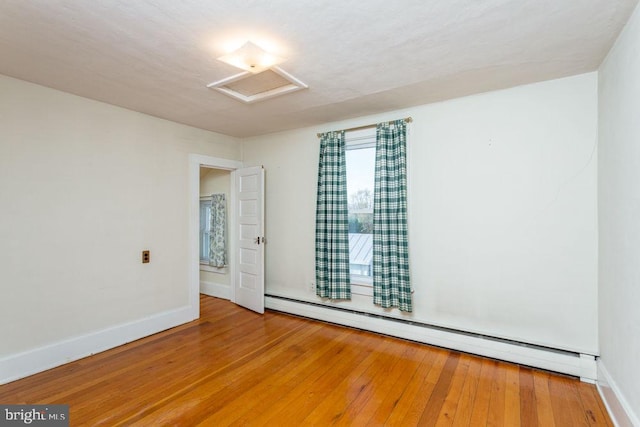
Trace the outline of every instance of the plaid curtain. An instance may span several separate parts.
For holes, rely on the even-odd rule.
[[[321,134],[317,194],[316,223],[316,292],[318,296],[333,299],[351,299],[349,263],[348,212],[348,204],[346,180],[345,138],[343,131],[325,133]]]
[[[376,132],[376,149],[374,203],[373,246],[373,279],[374,303],[385,308],[396,307],[403,311],[412,312],[411,291],[408,254],[407,219],[406,135],[406,124],[403,119],[392,122],[378,124]]]

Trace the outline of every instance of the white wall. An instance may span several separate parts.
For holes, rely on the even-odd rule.
[[[0,76],[0,270],[0,337],[0,359],[131,322],[188,305],[188,153],[197,153],[232,159],[240,158],[240,144],[233,138],[181,125],[6,77]],[[141,252],[144,248],[151,250],[151,264],[141,265]],[[13,372],[2,372],[1,377],[11,377]]]
[[[266,172],[267,293],[318,302],[310,285],[314,278],[314,226],[318,147],[317,132],[344,128],[411,116],[409,147],[409,187],[410,244],[414,293],[414,314],[403,315],[391,310],[388,314],[455,328],[597,355],[597,203],[596,199],[597,75],[592,73],[347,121],[246,139],[242,142],[245,165],[264,164]],[[380,313],[368,297],[355,296],[352,302],[337,304]]]
[[[618,397],[631,413],[627,415],[640,426],[640,368],[638,364],[640,355],[640,8],[637,8],[599,70],[599,189],[599,315],[601,366],[610,378],[601,378],[618,392]]]

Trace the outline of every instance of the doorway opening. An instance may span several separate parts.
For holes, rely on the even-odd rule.
[[[200,261],[200,219],[201,169],[206,168],[229,173],[229,186],[227,190],[229,195],[229,208],[227,213],[229,236],[233,236],[236,231],[236,221],[234,211],[234,203],[235,191],[232,173],[242,167],[242,162],[231,160],[196,154],[189,154],[189,222],[188,226],[189,232],[188,250],[189,268],[189,304],[191,311],[191,319],[199,319],[200,309],[200,284],[201,280],[200,273],[201,266]],[[234,239],[229,238],[227,246],[228,252],[227,266],[224,270],[229,281],[227,288],[219,288],[215,286],[211,289],[206,289],[207,293],[222,292],[219,296],[235,302],[235,250]]]
[[[231,184],[231,170],[200,166],[199,177],[199,285],[200,293],[220,298],[231,300],[231,281],[229,263],[229,249],[230,235],[229,231]],[[210,255],[212,251],[217,253],[214,260]],[[216,200],[214,204],[212,211],[212,200]],[[212,234],[214,243],[212,244]]]
[[[264,170],[262,166],[243,168],[242,162],[194,154],[190,154],[189,159],[189,243],[188,249],[189,265],[189,304],[192,319],[198,319],[200,313],[201,251],[200,206],[201,194],[201,178],[206,180],[208,175],[212,175],[222,191],[228,191],[229,197],[227,213],[228,225],[227,253],[228,257],[226,266],[221,264],[219,271],[208,271],[204,268],[205,272],[221,274],[229,279],[227,287],[222,280],[209,287],[205,284],[203,293],[227,299],[259,313],[264,313]],[[209,191],[206,187],[209,183],[202,183],[203,191]],[[204,171],[209,168],[220,172]]]

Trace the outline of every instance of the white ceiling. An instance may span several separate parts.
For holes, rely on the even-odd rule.
[[[170,120],[234,136],[244,137],[367,115],[455,97],[596,70],[639,0],[313,0],[0,0],[0,73]],[[288,59],[280,67],[309,85],[309,89],[247,106],[205,86],[236,73],[240,71],[215,59],[249,39]]]

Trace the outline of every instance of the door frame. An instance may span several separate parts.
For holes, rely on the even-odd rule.
[[[235,235],[237,224],[233,211],[235,204],[235,186],[234,171],[243,167],[242,162],[233,160],[197,154],[189,154],[188,179],[189,210],[188,215],[188,262],[189,268],[188,281],[189,287],[188,297],[192,320],[200,318],[200,307],[199,303],[200,285],[199,235],[200,220],[199,216],[200,188],[200,168],[204,167],[231,171],[232,176],[230,181],[229,226],[229,235]],[[232,239],[228,239],[228,244],[230,288],[230,300],[235,303],[235,275],[236,269],[235,244]]]

